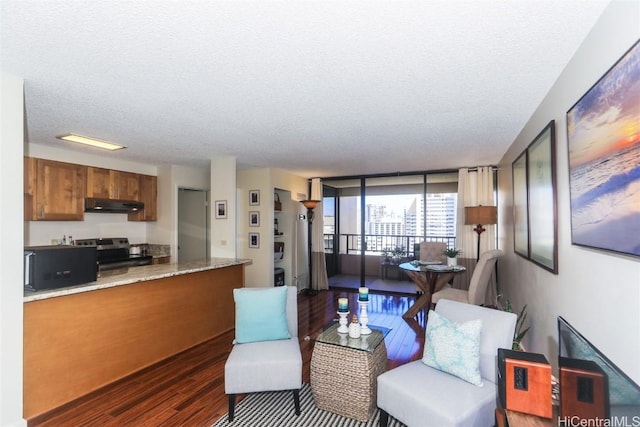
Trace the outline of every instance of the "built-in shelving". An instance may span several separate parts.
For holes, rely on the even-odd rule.
[[[290,274],[292,254],[292,243],[290,239],[291,234],[290,231],[291,223],[289,216],[291,193],[288,191],[274,188],[274,222],[273,226],[274,238],[273,248],[274,262],[274,285],[277,280],[276,275],[284,270],[284,284],[288,286]],[[282,258],[278,257],[277,253],[282,251]]]

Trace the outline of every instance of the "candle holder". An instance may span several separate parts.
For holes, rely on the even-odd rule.
[[[367,335],[372,333],[371,329],[367,327],[368,321],[367,306],[368,308],[369,302],[370,301],[359,301],[360,307],[360,312],[361,334],[363,335]]]
[[[348,333],[349,331],[348,326],[347,328],[348,321],[347,316],[349,315],[349,311],[343,312],[338,311],[337,314],[340,316],[339,323],[340,326],[338,327],[337,332],[342,333]]]

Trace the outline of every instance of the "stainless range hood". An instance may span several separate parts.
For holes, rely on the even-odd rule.
[[[120,213],[136,212],[144,209],[144,203],[136,201],[126,200],[103,199],[93,198],[85,198],[85,212]]]

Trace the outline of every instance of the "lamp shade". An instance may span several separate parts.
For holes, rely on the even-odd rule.
[[[302,200],[301,203],[308,209],[314,209],[319,202],[320,204],[320,201],[318,200]]]
[[[474,206],[472,207],[465,207],[465,225],[473,225],[480,224],[484,225],[493,224],[497,224],[497,206]]]

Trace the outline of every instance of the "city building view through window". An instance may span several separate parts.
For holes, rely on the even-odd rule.
[[[364,250],[365,255],[391,255],[410,257],[414,255],[414,245],[424,241],[445,241],[449,247],[455,247],[457,204],[457,173],[432,175],[420,175],[366,180],[364,202],[361,195],[360,180],[333,183],[328,181],[328,186],[335,185],[332,195],[323,199],[323,208],[325,243],[325,252],[337,254],[360,254]]]

